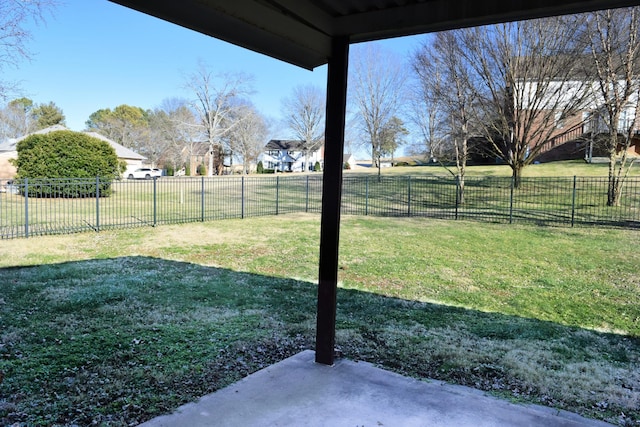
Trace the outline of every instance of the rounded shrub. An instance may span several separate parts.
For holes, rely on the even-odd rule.
[[[262,160],[257,163],[256,173],[259,174],[263,174],[264,172],[264,168]]]
[[[72,197],[103,196],[110,196],[112,180],[119,176],[120,163],[114,149],[108,142],[90,136],[84,133],[65,130],[41,134],[33,134],[18,142],[16,147],[18,156],[14,163],[17,168],[16,181],[21,182],[28,178],[29,196],[48,197]]]
[[[201,175],[202,176],[206,175],[206,166],[203,164],[198,165],[198,166],[196,171],[197,175]]]
[[[320,172],[321,170],[321,166],[319,161],[316,161],[314,167],[314,171],[316,172]]]

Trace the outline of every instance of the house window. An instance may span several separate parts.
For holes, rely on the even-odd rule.
[[[561,129],[565,127],[564,118],[562,112],[555,112],[555,125],[556,129]]]
[[[621,111],[618,123],[618,131],[624,133],[629,132],[630,129],[633,123],[633,119],[635,114],[635,109],[632,107],[627,107]]]
[[[582,114],[582,124],[583,132],[586,133],[591,131],[592,126],[592,122],[591,113],[587,111],[583,111]]]

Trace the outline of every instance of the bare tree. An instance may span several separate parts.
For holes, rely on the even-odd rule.
[[[304,156],[304,163],[303,170],[309,171],[308,158],[308,154],[318,149],[322,145],[324,138],[325,102],[326,98],[323,91],[318,87],[311,85],[302,85],[294,88],[291,96],[282,100],[282,111],[286,125],[294,135],[294,137],[302,141],[301,149]]]
[[[442,157],[442,149],[445,142],[445,134],[442,130],[441,124],[444,116],[444,110],[441,105],[438,93],[440,93],[439,87],[442,77],[438,64],[432,60],[432,49],[433,43],[425,38],[421,45],[412,57],[412,67],[414,74],[413,87],[408,98],[410,107],[409,112],[409,118],[419,132],[421,141],[412,148],[414,152],[423,154],[426,160],[432,161]]]
[[[164,99],[160,106],[154,109],[149,115],[149,121],[153,140],[164,148],[160,159],[163,165],[175,168],[181,167],[183,162],[182,159],[179,134],[178,135],[176,123],[172,120],[172,116],[180,107],[177,101],[174,104],[174,99]]]
[[[155,165],[160,165],[164,167],[175,167],[181,164],[181,156],[179,150],[179,144],[172,119],[172,115],[173,111],[167,111],[162,108],[157,108],[149,112],[148,118],[149,126],[149,136],[146,140],[144,152],[146,157]]]
[[[500,157],[511,167],[515,185],[519,185],[523,168],[534,161],[547,147],[546,143],[558,133],[558,129],[564,121],[574,116],[584,107],[589,85],[583,73],[578,59],[583,51],[575,36],[581,22],[578,16],[566,17],[557,17],[460,30],[461,52],[470,68],[469,79],[476,92],[477,105],[483,108],[475,110],[475,121],[483,127],[482,136],[486,138],[494,155]]]
[[[155,114],[156,118],[154,122],[156,128],[154,131],[157,137],[164,140],[164,144],[166,148],[164,156],[165,161],[176,169],[179,169],[189,164],[192,157],[196,154],[197,148],[205,138],[202,132],[202,127],[198,121],[187,100],[176,98],[164,99],[159,108],[155,110]]]
[[[590,66],[594,75],[593,93],[594,131],[604,133],[602,141],[609,158],[607,201],[608,206],[616,206],[620,204],[621,194],[625,179],[633,164],[634,159],[629,158],[628,151],[632,143],[632,136],[636,128],[638,109],[640,98],[640,59],[638,53],[639,46],[640,11],[638,7],[630,8],[598,11],[588,15],[585,30],[592,59]]]
[[[379,161],[383,148],[382,131],[392,117],[398,116],[402,102],[404,86],[407,76],[401,60],[374,44],[370,44],[354,49],[350,86],[352,100],[355,104],[362,132],[371,148],[372,164],[377,165],[379,175],[381,166]]]
[[[441,124],[443,112],[439,103],[434,101],[430,94],[424,92],[424,88],[419,88],[411,92],[413,93],[408,100],[410,108],[409,117],[410,121],[414,126],[418,133],[419,140],[408,147],[413,154],[423,156],[425,160],[431,162],[441,159],[445,150],[446,140],[446,135],[443,131]]]
[[[207,171],[207,175],[222,174],[224,154],[222,138],[232,130],[236,123],[231,117],[234,110],[239,104],[234,101],[251,93],[251,85],[252,77],[245,74],[234,74],[230,73],[215,75],[202,64],[198,70],[188,78],[187,87],[196,95],[191,105],[196,113],[201,125],[209,147],[209,157]]]
[[[446,132],[455,152],[456,171],[446,168],[458,178],[459,198],[460,202],[464,202],[464,187],[467,163],[469,158],[469,149],[468,142],[471,135],[472,125],[472,117],[476,100],[476,92],[471,84],[470,67],[465,58],[460,32],[450,31],[435,34],[429,43],[425,43],[415,56],[413,62],[415,71],[418,76],[423,93],[422,98],[425,104],[425,110],[432,111],[429,126],[430,135],[436,134],[435,127],[439,124]],[[441,117],[438,123],[438,112]]]
[[[247,174],[251,172],[253,165],[257,164],[258,156],[263,152],[268,131],[268,125],[266,120],[251,103],[246,102],[234,111],[233,118],[236,124],[225,137],[228,141],[227,143],[230,148],[232,155],[240,158],[242,162],[242,170],[243,174]]]
[[[18,138],[26,135],[32,132],[55,125],[65,125],[65,116],[61,109],[52,102],[45,104],[35,104],[31,99],[22,97],[11,101],[4,107],[0,109],[0,140],[8,138]]]
[[[31,113],[34,108],[34,102],[27,98],[19,98],[9,102],[4,108],[0,109],[0,140],[7,138],[18,138],[26,135],[35,130],[35,125]]]
[[[34,22],[37,24],[44,22],[47,15],[52,12],[57,5],[56,0],[40,0],[20,1],[10,0],[8,1],[0,1],[0,71],[7,67],[17,67],[18,63],[23,59],[30,59],[31,55],[27,47],[28,42],[32,36],[28,26],[29,23]],[[15,90],[15,82],[0,81],[0,98],[4,99]]]

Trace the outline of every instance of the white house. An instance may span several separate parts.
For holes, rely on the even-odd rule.
[[[355,165],[355,157],[350,153],[344,153],[343,156],[343,168],[348,169],[353,169]]]
[[[9,139],[0,144],[0,178],[6,179],[10,179],[14,177],[16,173],[16,168],[10,162],[11,159],[17,159],[17,153],[16,146],[19,141],[33,134],[45,134],[56,131],[70,130],[61,125],[55,125],[50,127],[40,130],[16,139]],[[136,169],[142,167],[146,157],[142,156],[127,148],[95,132],[84,132],[88,135],[100,139],[109,143],[114,149],[119,160],[126,162],[127,166],[127,171]]]
[[[323,145],[314,150],[304,151],[304,141],[294,140],[272,140],[265,146],[265,150],[260,156],[259,160],[261,160],[265,169],[272,169],[277,171],[292,172],[313,171],[316,162],[319,162],[322,168],[324,159],[323,160],[324,149]]]

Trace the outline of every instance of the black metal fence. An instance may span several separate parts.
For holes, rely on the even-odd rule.
[[[319,213],[321,209],[322,177],[314,174],[295,176],[180,177],[176,178],[164,177],[151,180],[118,180],[107,183],[98,178],[91,180],[23,180],[19,182],[0,182],[0,239],[141,226],[251,217],[299,212]],[[623,188],[620,206],[606,206],[608,178],[561,177],[557,178],[522,178],[520,187],[514,188],[511,178],[493,177],[467,177],[463,187],[457,179],[450,177],[383,177],[348,175],[344,177],[342,211],[346,215],[394,216],[474,220],[509,223],[531,223],[562,226],[597,225],[632,227],[640,227],[640,177],[628,178]]]

